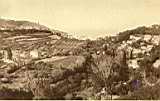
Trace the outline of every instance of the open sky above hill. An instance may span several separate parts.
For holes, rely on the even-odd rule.
[[[0,0],[0,16],[3,17],[12,19],[27,20],[41,23],[51,28],[63,31],[70,33],[75,33],[75,35],[80,36],[84,36],[93,38],[110,34],[114,34],[120,31],[121,31],[141,25],[149,25],[160,22],[160,12],[159,14],[160,6],[160,0]]]

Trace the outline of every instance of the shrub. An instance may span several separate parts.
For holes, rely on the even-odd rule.
[[[140,88],[129,95],[123,96],[117,99],[120,100],[159,100],[160,98],[160,85],[158,84],[152,87],[150,86],[142,87]]]
[[[33,96],[32,92],[27,92],[23,89],[15,89],[2,86],[0,88],[0,100],[28,100],[26,99],[30,100],[34,97]]]

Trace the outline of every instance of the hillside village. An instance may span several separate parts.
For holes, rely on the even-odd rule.
[[[140,100],[159,99],[159,91],[154,97],[151,93],[159,90],[160,78],[159,74],[160,66],[160,25],[153,25],[149,27],[144,26],[118,33],[117,36],[100,38],[96,40],[82,40],[68,37],[66,33],[60,31],[52,30],[42,25],[26,21],[22,21],[6,20],[0,19],[0,37],[1,41],[0,52],[0,91],[0,99],[37,99],[62,99],[69,100],[74,99],[95,100],[99,99],[100,100],[107,99],[105,100],[118,99],[136,99]]]

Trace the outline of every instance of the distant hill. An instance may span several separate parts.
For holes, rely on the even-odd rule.
[[[0,44],[1,44],[0,48],[8,47],[12,48],[12,50],[20,49],[22,51],[30,51],[36,49],[42,52],[39,53],[49,54],[51,55],[62,54],[60,55],[64,54],[68,55],[71,50],[74,51],[74,49],[79,48],[79,45],[83,44],[83,41],[77,39],[69,38],[68,34],[64,32],[56,30],[51,29],[45,26],[27,21],[20,21],[8,20],[0,19]]]
[[[35,23],[27,21],[18,21],[12,20],[0,19],[0,27],[1,31],[3,28],[4,30],[7,29],[11,29],[9,30],[14,29],[31,29],[44,30],[48,30],[50,29],[46,27],[46,26],[38,24],[39,23]]]

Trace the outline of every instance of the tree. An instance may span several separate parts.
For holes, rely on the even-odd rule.
[[[51,75],[50,65],[47,64],[43,62],[40,62],[36,64],[33,64],[34,68],[36,68],[35,73],[35,77],[32,76],[32,78],[29,73],[28,73],[27,77],[28,75],[28,81],[29,79],[28,86],[32,92],[34,96],[34,99],[51,99],[53,94],[52,90],[50,86],[51,78],[50,79]]]

